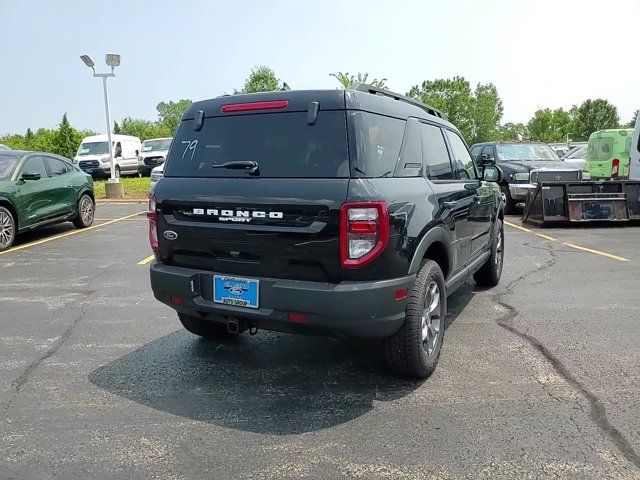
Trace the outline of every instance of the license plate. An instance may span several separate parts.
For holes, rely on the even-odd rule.
[[[259,280],[254,280],[234,277],[214,275],[214,302],[228,305],[252,308],[258,308],[259,304]]]

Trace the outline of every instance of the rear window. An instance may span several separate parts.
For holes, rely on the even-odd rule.
[[[598,138],[590,140],[588,146],[587,156],[589,160],[596,161],[607,161],[612,159],[614,147],[614,139],[609,137],[603,138]]]
[[[306,111],[256,114],[206,118],[200,131],[195,131],[191,120],[182,122],[171,148],[165,170],[165,177],[250,177],[246,170],[214,167],[230,162],[258,162],[260,177],[292,178],[324,178],[349,177],[349,167],[346,128],[346,116],[344,111],[320,111],[315,125],[308,125]]]

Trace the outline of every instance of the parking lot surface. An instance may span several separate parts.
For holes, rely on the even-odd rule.
[[[224,343],[204,341],[182,330],[173,311],[154,300],[149,286],[147,229],[143,203],[97,205],[95,229],[76,231],[70,223],[20,237],[14,249],[0,255],[0,478],[160,478],[165,479],[220,478],[280,479],[285,478],[577,478],[640,478],[640,228],[522,229],[518,218],[507,218],[505,267],[499,287],[481,291],[471,282],[449,298],[448,326],[440,363],[432,378],[416,383],[394,377],[386,372],[377,346],[357,342],[263,332]]]

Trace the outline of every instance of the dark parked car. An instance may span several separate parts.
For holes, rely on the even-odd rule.
[[[517,203],[525,201],[528,192],[536,188],[538,181],[573,181],[582,179],[581,169],[577,165],[563,162],[547,144],[528,142],[491,142],[472,145],[471,154],[481,168],[486,164],[496,164],[502,173],[500,185],[505,202],[505,213],[514,214]]]
[[[481,179],[459,132],[439,111],[401,96],[365,85],[350,90],[288,91],[222,97],[194,103],[185,113],[165,165],[164,177],[155,187],[149,206],[150,240],[157,259],[151,264],[151,283],[155,297],[175,309],[184,327],[194,334],[213,337],[260,329],[381,340],[389,366],[396,372],[413,377],[427,377],[436,366],[446,325],[447,297],[473,275],[478,284],[493,286],[500,280],[503,257],[502,200],[498,186],[499,170],[488,165],[484,170],[486,181]]]
[[[91,177],[82,172],[67,159],[52,154],[13,150],[0,150],[0,250],[5,250],[13,244],[16,234],[37,227],[71,220],[77,228],[89,227],[93,222],[95,208],[93,190],[93,182]]]

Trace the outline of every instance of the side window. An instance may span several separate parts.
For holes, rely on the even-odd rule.
[[[21,172],[21,174],[29,173],[30,174],[40,174],[43,178],[48,176],[48,174],[41,156],[35,156],[27,159],[23,165]]]
[[[487,155],[487,160],[491,161],[495,161],[494,154],[494,147],[491,145],[486,145],[483,149],[481,154]]]
[[[458,177],[464,179],[476,178],[473,162],[465,144],[457,134],[449,130],[445,130],[447,136],[452,150],[452,162]]]
[[[423,160],[426,176],[432,180],[449,180],[454,179],[453,171],[443,135],[442,130],[438,127],[428,124],[421,124]]]
[[[395,177],[420,177],[422,174],[422,151],[420,131],[420,122],[414,118],[409,118],[407,121],[403,144],[400,153],[400,160],[396,168]]]
[[[121,157],[123,153],[122,152],[122,147],[120,142],[117,142],[115,146],[114,152],[114,156],[117,157]]]
[[[356,161],[351,166],[355,177],[377,177],[392,176],[396,169],[405,130],[406,121],[381,115],[363,112],[357,112],[351,119],[355,132],[355,139]]]
[[[45,157],[46,164],[51,176],[57,176],[66,174],[70,171],[70,167],[63,161],[55,158],[49,157]]]
[[[471,155],[473,159],[477,159],[478,155],[479,155],[482,148],[482,145],[474,145],[471,149]]]

